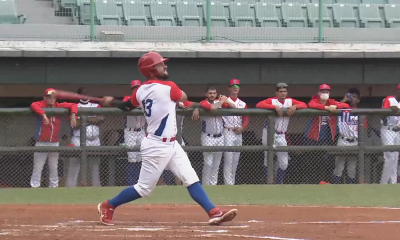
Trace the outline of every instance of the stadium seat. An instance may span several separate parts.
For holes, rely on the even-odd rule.
[[[337,0],[337,3],[348,4],[359,4],[362,2],[359,0]]]
[[[388,0],[388,4],[400,4],[400,0]]]
[[[285,0],[286,3],[297,3],[301,4],[305,6],[305,5],[310,3],[310,0]]]
[[[24,24],[27,18],[23,15],[18,15],[17,13],[16,6],[14,0],[0,0],[0,24]]]
[[[273,27],[273,28],[277,27],[281,27],[281,23],[278,17],[275,5],[272,3],[256,3],[255,6],[255,16],[261,27]]]
[[[282,3],[281,7],[282,9],[282,13],[283,23],[288,27],[307,27],[307,22],[305,17],[304,17],[302,8],[301,4],[297,3]]]
[[[117,4],[115,0],[97,0],[95,5],[96,9],[96,13],[97,19],[100,25],[121,25],[122,21],[119,16],[117,6]]]
[[[359,8],[359,13],[361,24],[362,24],[364,28],[385,28],[385,25],[383,20],[380,15],[378,5],[372,4],[360,4],[358,8]]]
[[[203,26],[203,21],[201,16],[200,16],[198,8],[197,3],[193,2],[184,1],[182,2],[177,2],[177,13],[178,19],[182,26]]]
[[[91,19],[91,5],[90,0],[80,0],[80,4],[78,4],[80,24],[85,25],[90,25]]]
[[[307,7],[308,18],[310,23],[312,27],[319,27],[319,4],[311,3],[313,4],[308,4]],[[325,27],[333,27],[333,21],[329,15],[327,5],[322,5],[322,26]]]
[[[282,2],[279,0],[260,0],[260,3],[270,3],[276,5],[281,5]]]
[[[251,6],[255,6],[253,5],[258,1],[254,0],[237,0],[234,2],[239,3],[247,3],[251,5]]]
[[[361,0],[363,4],[376,4],[381,5],[385,4],[386,1],[384,0]]]
[[[249,4],[245,2],[241,3],[242,2],[234,2],[236,3],[232,3],[229,5],[230,11],[230,17],[234,23],[235,28],[236,27],[256,27],[256,23],[253,9],[251,9]]]
[[[338,4],[333,4],[333,13],[334,19],[339,28],[349,27],[358,28],[359,26],[359,22],[357,16],[356,18],[355,10],[352,4],[346,4],[336,3]]]
[[[76,8],[77,4],[77,1],[75,0],[61,0],[61,7],[67,9],[69,9]]]
[[[333,4],[337,2],[334,0],[322,0],[322,3],[325,5],[332,5]],[[318,5],[319,1],[320,0],[311,0],[311,3],[317,3]]]
[[[143,3],[139,0],[124,0],[122,3],[123,12],[125,24],[129,26],[148,26],[149,24],[148,18],[146,16],[145,8]]]
[[[400,28],[400,4],[396,5],[392,4],[388,4],[384,6],[384,10],[386,18],[386,21],[390,29],[391,28]]]
[[[155,2],[150,2],[150,9],[151,17],[153,21],[155,26],[176,26],[176,23],[174,18],[173,15],[172,7],[170,3],[161,1],[153,1]]]
[[[210,16],[211,26],[220,26],[229,27],[229,22],[227,13],[226,13],[224,8],[224,4],[221,2],[212,1],[210,4],[211,4],[211,11]],[[207,17],[205,3],[203,8],[204,14],[204,16]]]

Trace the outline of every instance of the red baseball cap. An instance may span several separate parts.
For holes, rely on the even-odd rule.
[[[131,83],[131,88],[138,86],[142,85],[141,84],[140,80],[132,80]]]
[[[231,79],[229,83],[229,86],[238,85],[239,86],[240,85],[240,81],[237,79]]]
[[[56,90],[52,88],[49,88],[45,90],[44,95],[45,96],[49,96],[53,94],[53,92],[54,94]]]
[[[398,84],[397,89],[400,90],[400,84]]]
[[[329,90],[330,92],[330,86],[326,84],[323,84],[319,86],[319,90]]]

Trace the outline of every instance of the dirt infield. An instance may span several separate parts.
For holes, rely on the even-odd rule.
[[[0,210],[0,239],[27,239],[31,240],[42,239],[83,239],[87,240],[102,239],[196,239],[257,239],[298,240],[302,239],[313,240],[359,239],[368,240],[398,240],[400,235],[400,209],[351,208],[301,207],[245,206],[237,206],[231,207],[239,210],[237,218],[232,222],[219,226],[206,226],[207,216],[199,206],[148,206],[126,205],[117,209],[115,215],[116,225],[111,227],[99,225],[96,206],[82,205],[1,205]]]

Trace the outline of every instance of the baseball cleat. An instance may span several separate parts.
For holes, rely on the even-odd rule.
[[[223,223],[224,222],[228,222],[233,220],[236,216],[238,211],[237,209],[225,210],[221,210],[218,208],[212,208],[214,209],[210,210],[209,215],[210,218],[208,222],[209,225],[219,225]]]
[[[100,216],[100,223],[104,225],[111,226],[115,225],[114,224],[113,220],[113,216],[115,208],[113,208],[110,204],[109,206],[108,199],[107,201],[100,203],[97,207],[98,213]]]

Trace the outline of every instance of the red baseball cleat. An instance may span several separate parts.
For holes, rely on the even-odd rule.
[[[100,203],[97,207],[98,213],[100,216],[100,222],[104,225],[110,226],[114,225],[113,218],[113,216],[115,208],[110,205],[108,199],[107,201]]]
[[[221,209],[214,207],[216,208],[211,209],[209,213],[208,214],[210,218],[208,222],[210,226],[211,225],[219,225],[223,223],[224,222],[228,222],[232,220],[236,217],[238,211],[237,209],[225,210],[219,210]]]

